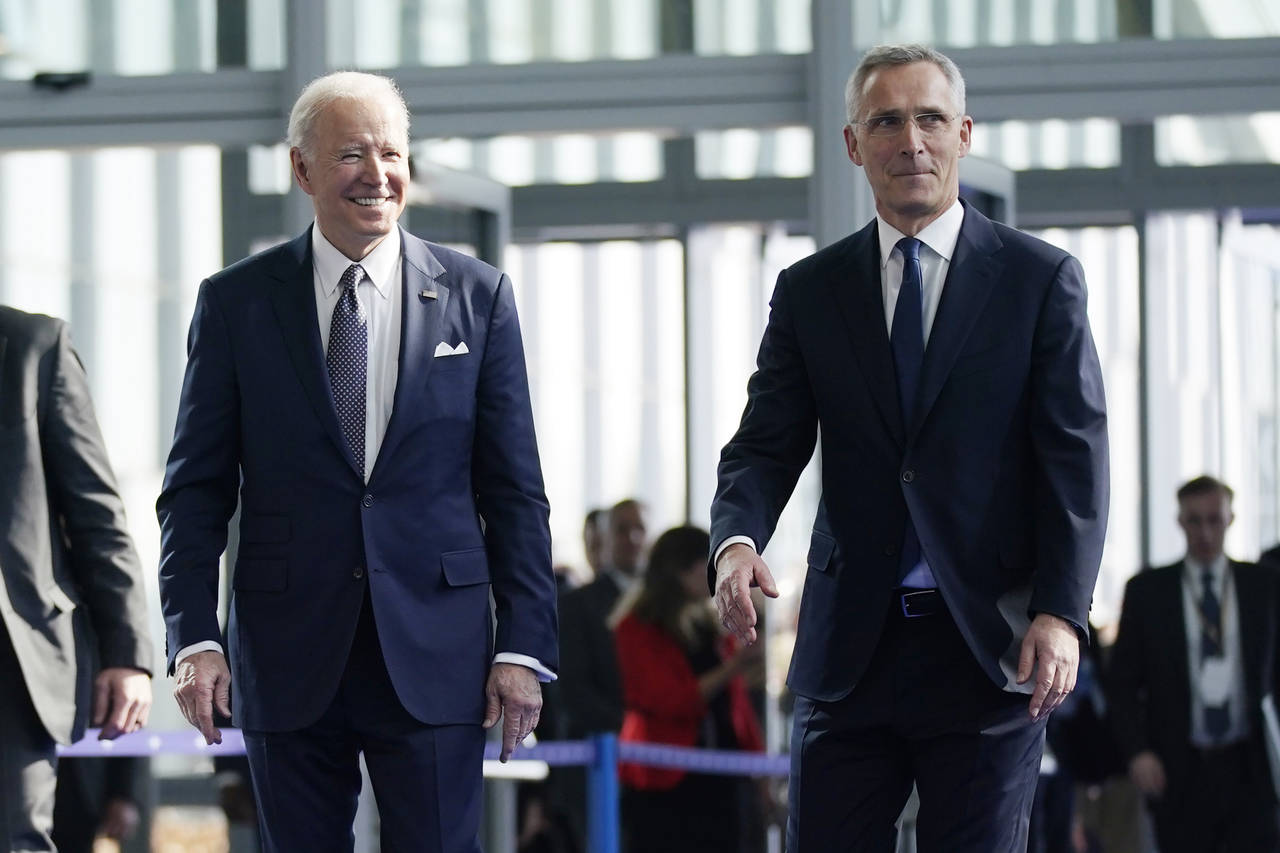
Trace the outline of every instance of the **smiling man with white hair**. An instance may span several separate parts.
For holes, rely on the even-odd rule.
[[[157,509],[162,528],[161,593],[175,694],[185,716],[211,743],[221,740],[214,713],[229,714],[243,731],[268,851],[350,851],[363,752],[378,802],[384,850],[477,851],[484,730],[503,720],[502,760],[538,723],[541,681],[553,680],[557,664],[556,614],[546,501],[534,434],[520,332],[509,278],[481,261],[413,237],[398,226],[408,190],[408,110],[391,79],[341,71],[308,84],[294,105],[289,124],[290,157],[297,185],[312,198],[316,223],[292,241],[237,263],[203,281],[190,331],[189,354],[174,440]],[[219,559],[238,497],[239,534],[226,646],[216,619]]]

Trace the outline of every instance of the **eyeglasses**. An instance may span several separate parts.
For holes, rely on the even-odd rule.
[[[855,123],[865,127],[870,135],[882,137],[896,136],[904,130],[908,121],[912,121],[923,134],[930,135],[938,132],[945,128],[956,117],[932,112],[908,116],[889,114],[877,116]]]

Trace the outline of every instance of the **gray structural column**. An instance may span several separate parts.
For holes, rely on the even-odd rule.
[[[283,137],[289,111],[298,94],[307,83],[323,74],[326,69],[325,51],[327,42],[327,14],[319,13],[313,0],[288,0],[286,24],[286,65],[283,71],[281,96],[281,135]],[[294,186],[284,197],[284,232],[291,237],[300,234],[314,219],[314,211],[309,197]]]
[[[879,3],[852,3],[847,0],[813,0],[811,9],[813,49],[809,57],[809,112],[814,148],[809,198],[811,230],[817,246],[822,247],[842,238],[863,225],[875,215],[874,202],[870,189],[856,167],[849,161],[843,139],[845,82],[858,60],[854,48],[855,35],[860,44],[874,43],[879,27]]]

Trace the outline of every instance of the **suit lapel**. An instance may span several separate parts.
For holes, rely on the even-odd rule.
[[[1191,693],[1189,650],[1186,622],[1187,616],[1183,591],[1183,577],[1186,570],[1185,562],[1179,562],[1160,588],[1159,600],[1152,603],[1157,624],[1167,625],[1169,646],[1173,650],[1170,657],[1174,691],[1181,713],[1188,716]],[[1177,618],[1169,618],[1168,614],[1177,614]]]
[[[426,413],[425,397],[427,378],[435,360],[433,352],[442,339],[442,328],[450,293],[445,283],[445,268],[430,251],[426,243],[401,229],[402,261],[402,304],[399,360],[393,409],[378,455],[370,475],[370,481],[394,454],[396,447]],[[424,291],[436,294],[432,296],[423,296]]]
[[[339,424],[325,363],[319,330],[310,237],[311,232],[309,228],[305,233],[291,242],[282,255],[282,260],[272,272],[277,281],[270,291],[270,296],[290,358],[307,397],[328,436],[332,440],[354,471],[356,466]]]
[[[990,222],[970,206],[965,205],[965,214],[956,248],[952,258],[924,356],[917,404],[918,418],[910,430],[913,434],[925,420],[946,381],[952,367],[977,319],[986,305],[992,288],[1004,266],[992,256],[1000,249],[1001,244]]]
[[[880,257],[876,220],[852,236],[845,261],[833,270],[829,283],[850,332],[850,341],[872,397],[886,425],[899,447],[904,444],[905,432],[901,415],[896,378],[885,320],[880,271]]]

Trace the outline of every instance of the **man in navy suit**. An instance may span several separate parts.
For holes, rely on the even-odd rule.
[[[378,801],[384,850],[477,851],[484,730],[503,717],[502,760],[538,722],[541,681],[553,679],[557,664],[556,614],[546,501],[535,440],[520,333],[510,279],[484,263],[409,235],[397,226],[408,188],[408,111],[392,80],[346,71],[321,78],[306,86],[291,111],[289,136],[294,177],[313,202],[316,223],[297,239],[232,265],[202,283],[195,311],[175,437],[157,510],[162,529],[161,594],[176,696],[186,718],[212,743],[221,739],[212,713],[228,713],[228,687],[234,682],[232,719],[243,728],[267,851],[349,851],[360,778],[357,755],[363,751]],[[218,563],[239,497],[239,541],[225,651],[217,621]]]
[[[862,167],[875,197],[877,218],[863,229],[784,270],[779,276],[740,428],[722,453],[713,516],[711,579],[723,623],[746,642],[757,639],[749,586],[778,595],[772,574],[760,556],[822,429],[822,497],[814,526],[789,683],[796,696],[787,848],[794,853],[892,850],[896,820],[915,783],[921,799],[916,833],[921,851],[1006,851],[1023,850],[1048,714],[1073,687],[1104,536],[1108,495],[1106,425],[1100,368],[1087,321],[1083,270],[1068,254],[984,217],[959,199],[958,161],[969,149],[972,120],[965,113],[964,82],[953,62],[933,49],[891,45],[869,50],[848,82],[845,139],[850,160]]]

